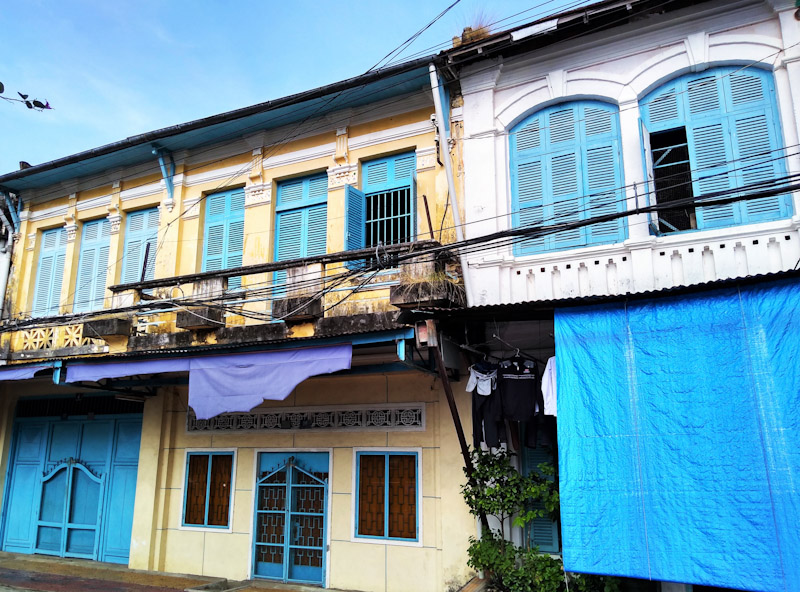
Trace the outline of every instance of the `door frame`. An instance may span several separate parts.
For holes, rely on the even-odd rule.
[[[329,580],[331,563],[330,556],[331,531],[329,518],[331,511],[333,488],[332,484],[333,470],[333,448],[308,447],[304,448],[282,448],[270,447],[253,449],[252,501],[250,517],[250,526],[251,530],[248,569],[248,579],[254,580],[255,534],[255,521],[258,499],[257,493],[258,483],[258,454],[263,453],[279,453],[284,454],[288,457],[296,453],[311,452],[324,452],[328,454],[328,482],[326,504],[327,510],[324,519],[325,531],[325,549],[324,556],[325,564],[322,587],[327,589]]]

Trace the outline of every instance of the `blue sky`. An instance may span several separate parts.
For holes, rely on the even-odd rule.
[[[51,103],[53,110],[41,112],[28,110],[23,104],[0,101],[0,174],[16,170],[20,160],[38,164],[148,131],[291,94],[361,74],[441,12],[452,0],[347,0],[338,2],[315,0],[138,0],[30,0],[4,3],[0,10],[0,30],[3,36],[0,81],[6,86],[5,96],[16,96],[17,90]],[[586,0],[463,0],[400,55],[401,60],[440,51],[452,36],[481,17],[488,22],[501,21],[492,28],[499,31],[567,8],[590,3]]]

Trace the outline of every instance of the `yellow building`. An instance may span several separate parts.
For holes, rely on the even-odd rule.
[[[0,177],[13,239],[12,270],[5,293],[5,320],[0,330],[6,363],[0,370],[3,498],[2,550],[120,562],[133,568],[243,579],[261,578],[367,591],[457,589],[470,578],[465,549],[477,528],[459,493],[464,476],[454,421],[432,357],[434,338],[398,321],[398,305],[457,299],[462,292],[458,266],[438,246],[454,239],[450,192],[444,165],[458,159],[438,133],[433,119],[459,134],[458,113],[434,108],[439,94],[425,61],[417,61],[289,97],[157,131]],[[468,395],[456,387],[456,403],[469,428]],[[447,366],[456,366],[443,342]]]

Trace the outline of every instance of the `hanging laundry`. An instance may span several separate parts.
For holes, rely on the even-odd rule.
[[[471,392],[477,387],[478,394],[488,396],[496,389],[496,382],[497,370],[495,366],[487,363],[479,363],[469,367],[470,376],[466,388],[466,392]]]
[[[537,369],[534,361],[517,356],[501,362],[497,372],[497,382],[502,404],[502,417],[509,420],[522,421],[528,421],[537,413],[543,412],[544,406]]]
[[[496,448],[500,446],[502,429],[502,409],[500,399],[496,389],[497,366],[487,362],[479,362],[470,367],[470,376],[465,390],[472,393],[473,444],[475,448],[479,448],[484,441],[489,448]]]
[[[545,368],[542,378],[542,383],[541,387],[544,403],[544,414],[547,415],[557,416],[557,400],[556,377],[556,362],[555,357],[550,357],[547,362]]]

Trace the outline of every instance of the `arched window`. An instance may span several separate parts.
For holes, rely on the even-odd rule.
[[[512,205],[512,219],[514,227],[533,227],[578,221],[623,211],[625,207],[622,161],[620,153],[618,110],[616,106],[594,101],[581,101],[554,106],[533,114],[514,127],[510,136]],[[516,244],[515,253],[519,255],[623,241],[625,237],[626,227],[622,218],[532,238]]]
[[[654,90],[643,99],[641,110],[645,142],[653,169],[647,173],[654,179],[655,201],[660,204],[679,201],[680,207],[658,212],[657,230],[662,233],[695,229],[704,229],[771,220],[790,216],[792,210],[789,195],[779,195],[712,206],[701,206],[703,196],[711,194],[736,196],[735,190],[757,187],[765,182],[785,177],[786,171],[772,73],[753,67],[744,68],[724,67],[679,77]]]

